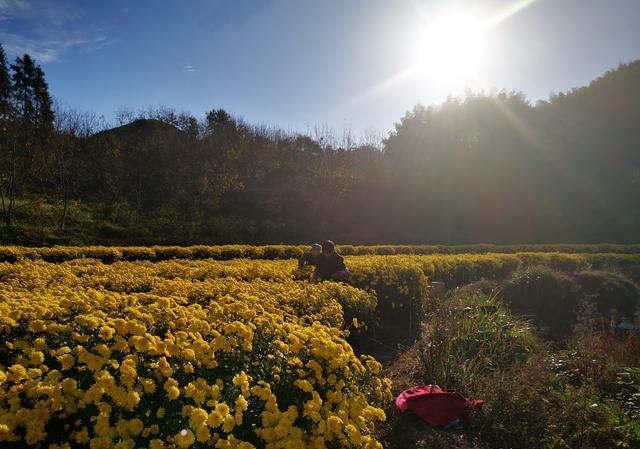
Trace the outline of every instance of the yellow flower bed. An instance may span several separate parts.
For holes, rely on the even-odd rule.
[[[567,272],[588,269],[611,269],[624,271],[636,269],[640,264],[640,254],[592,253],[577,254],[565,253],[531,253],[508,254],[498,253],[481,254],[421,255],[359,256],[347,258],[348,263],[355,267],[359,267],[366,276],[370,276],[372,272],[386,266],[392,267],[396,266],[408,268],[417,266],[429,280],[444,281],[448,287],[459,286],[482,278],[495,279],[503,278],[519,268],[540,265]]]
[[[139,263],[104,265],[94,261],[80,260],[57,265],[35,261],[0,265],[0,399],[0,447],[73,447],[108,448],[215,447],[222,448],[381,447],[373,436],[376,423],[385,419],[381,406],[391,398],[389,381],[380,377],[380,365],[368,356],[357,357],[345,339],[339,295],[364,303],[373,296],[352,287],[338,284],[303,285],[292,280],[270,282],[257,278],[250,283],[231,278],[188,278],[214,268],[169,262],[152,266]]]
[[[623,268],[639,264],[640,255],[535,253],[436,255],[348,256],[346,261],[352,273],[346,284],[329,282],[312,285],[298,277],[295,260],[254,260],[233,258],[250,251],[272,259],[289,247],[225,247],[218,257],[234,259],[220,262],[207,257],[215,247],[167,248],[57,248],[47,249],[3,248],[2,255],[14,254],[14,261],[0,264],[0,448],[57,447],[113,448],[210,447],[225,448],[380,447],[374,438],[376,424],[385,419],[381,407],[391,399],[389,381],[380,377],[380,364],[366,356],[357,357],[346,340],[351,332],[359,332],[384,319],[402,325],[416,321],[424,303],[427,277],[456,285],[483,277],[503,277],[519,267],[540,264],[563,270],[606,267]]]
[[[309,245],[266,245],[262,246],[244,245],[219,245],[213,246],[197,245],[184,247],[176,246],[123,247],[87,246],[82,247],[62,246],[36,248],[12,246],[0,247],[0,262],[14,262],[18,260],[41,260],[57,263],[73,259],[92,258],[108,263],[121,260],[126,261],[148,260],[154,262],[173,259],[200,259],[229,260],[238,258],[261,259],[288,259],[297,258],[309,249]],[[360,245],[339,245],[338,250],[344,255],[352,256],[365,255],[400,255],[413,254],[417,255],[458,254],[517,253],[595,253],[640,254],[640,244],[590,244],[508,245],[476,244],[474,245],[376,245],[372,246]]]
[[[418,330],[418,324],[422,317],[424,306],[427,299],[427,278],[421,269],[420,264],[407,260],[398,259],[391,256],[359,256],[346,259],[352,273],[347,281],[351,285],[367,291],[375,292],[378,298],[378,304],[377,313],[380,324],[393,324],[405,327],[410,333]]]
[[[265,260],[235,259],[227,261],[176,259],[157,262],[145,261],[102,263],[92,259],[74,259],[58,264],[26,260],[0,265],[0,276],[12,278],[12,283],[34,288],[55,282],[70,287],[89,287],[124,293],[148,293],[164,295],[177,289],[192,300],[196,291],[227,292],[226,284],[235,287],[228,292],[239,293],[243,292],[260,297],[266,290],[279,297],[283,307],[287,301],[307,309],[311,303],[324,306],[327,294],[340,303],[344,316],[342,321],[348,325],[355,319],[366,326],[358,326],[358,332],[375,327],[377,321],[392,320],[410,324],[418,321],[425,300],[426,279],[444,281],[449,289],[483,278],[502,278],[521,267],[536,265],[545,265],[557,269],[571,271],[590,268],[611,268],[624,271],[640,264],[640,254],[625,254],[502,253],[496,254],[350,256],[345,259],[352,273],[347,283],[356,288],[351,290],[341,284],[329,283],[318,301],[308,300],[319,295],[305,282],[291,283],[295,280],[301,281],[307,276],[297,272],[295,260]],[[325,322],[314,312],[297,311],[298,316],[305,314],[335,327],[343,327],[338,317]],[[165,251],[173,254],[176,247],[167,247]],[[237,281],[246,281],[240,286]],[[213,247],[191,247],[204,249]]]
[[[369,292],[341,283],[310,284],[306,282],[296,282],[291,278],[295,265],[292,261],[254,261],[239,259],[231,261],[167,261],[155,263],[147,262],[119,262],[112,264],[103,264],[94,260],[76,260],[55,264],[38,261],[0,264],[0,279],[5,279],[4,288],[20,291],[48,290],[92,289],[117,293],[146,293],[159,296],[173,296],[183,298],[190,303],[206,304],[211,300],[227,295],[242,296],[247,302],[256,301],[290,318],[295,316],[302,320],[301,324],[317,321],[338,328],[351,324],[354,318],[359,322],[358,331],[374,324],[377,301],[375,292]],[[58,296],[68,292],[57,292]]]

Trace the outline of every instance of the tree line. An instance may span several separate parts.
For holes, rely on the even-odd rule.
[[[636,128],[640,118],[640,61],[622,65],[589,84],[533,105],[519,92],[470,93],[463,98],[448,98],[441,106],[418,106],[405,114],[379,146],[374,140],[358,142],[347,134],[341,140],[319,128],[315,133],[301,134],[250,124],[222,109],[212,109],[201,118],[163,106],[142,111],[123,109],[117,113],[118,126],[111,127],[96,114],[62,108],[52,102],[43,70],[27,54],[9,65],[0,46],[0,193],[5,229],[4,240],[16,239],[16,229],[56,228],[55,238],[86,235],[86,243],[151,243],[306,242],[328,237],[348,243],[591,242],[638,242],[640,141]],[[35,204],[51,206],[47,221],[35,221]]]

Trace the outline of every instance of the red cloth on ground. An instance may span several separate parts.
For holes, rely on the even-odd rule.
[[[445,391],[436,386],[430,385],[421,385],[413,387],[402,392],[396,399],[396,405],[400,411],[411,410],[424,421],[431,425],[436,426],[445,425],[457,419],[465,419],[467,416],[467,407],[474,408],[480,408],[485,401],[477,400],[470,401],[459,393]]]

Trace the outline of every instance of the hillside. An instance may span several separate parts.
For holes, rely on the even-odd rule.
[[[5,229],[1,238],[6,242],[46,244],[50,243],[179,244],[208,243],[297,243],[326,238],[363,244],[396,243],[462,244],[480,242],[503,243],[627,243],[640,241],[640,136],[636,130],[640,115],[640,60],[614,68],[590,83],[532,106],[518,91],[471,95],[429,107],[418,106],[401,118],[379,149],[368,145],[335,146],[324,140],[251,125],[220,109],[211,111],[202,119],[164,109],[153,111],[126,124],[67,141],[69,130],[59,129],[36,146],[29,157],[19,161],[18,199],[10,232]],[[59,223],[62,210],[69,210],[62,227]]]
[[[90,139],[97,140],[110,139],[117,142],[123,146],[134,145],[138,142],[159,140],[161,138],[180,138],[182,131],[170,124],[157,119],[137,119],[129,123],[111,128],[95,133]]]

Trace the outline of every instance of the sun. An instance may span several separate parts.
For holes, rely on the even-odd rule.
[[[457,14],[426,21],[415,39],[415,64],[421,75],[425,75],[435,81],[448,83],[471,79],[475,77],[482,61],[485,45],[485,32],[480,21],[468,16]]]

